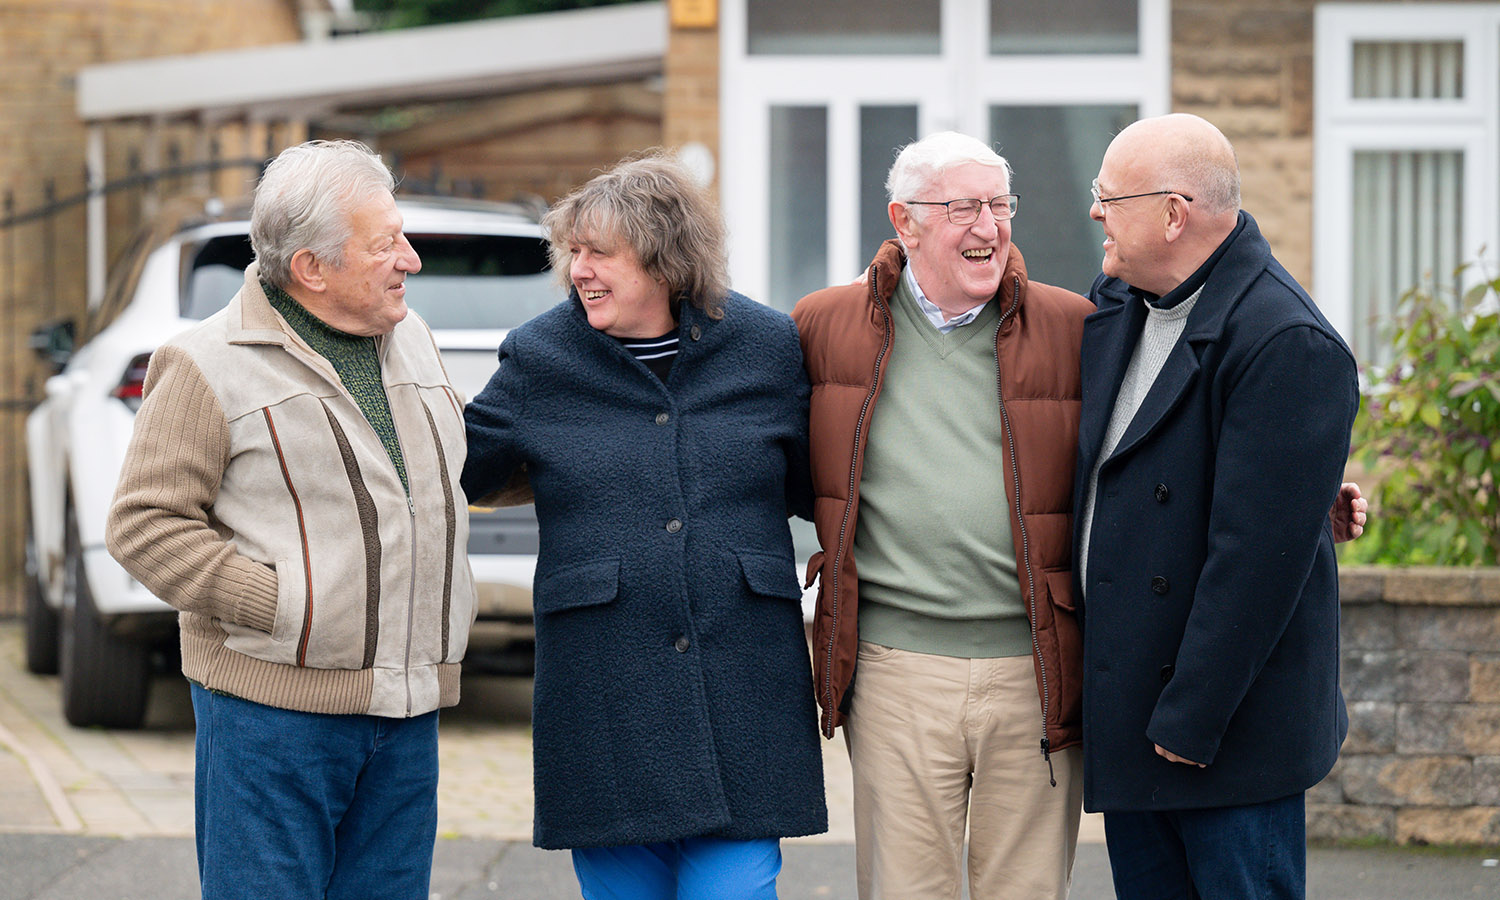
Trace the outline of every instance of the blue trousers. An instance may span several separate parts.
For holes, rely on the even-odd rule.
[[[407,720],[357,715],[322,715],[285,710],[211,692],[195,684],[191,687],[196,723],[195,768],[196,843],[203,900],[256,900],[273,897],[307,900],[427,900],[436,829],[437,711]]]
[[[571,853],[584,900],[776,900],[775,884],[782,862],[778,839],[736,841],[710,838],[690,838],[674,841],[639,845],[575,849]]]
[[[1301,900],[1305,897],[1306,854],[1304,793],[1253,805],[1175,811],[1104,813],[1106,840],[1117,900]]]

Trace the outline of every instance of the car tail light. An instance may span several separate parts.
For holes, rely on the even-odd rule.
[[[118,385],[110,392],[111,396],[120,399],[133,411],[138,409],[141,403],[145,378],[150,357],[149,352],[136,355],[127,366]]]

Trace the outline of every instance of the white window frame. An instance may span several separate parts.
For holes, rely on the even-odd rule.
[[[827,284],[847,282],[869,261],[860,258],[858,120],[862,106],[891,105],[917,106],[919,133],[950,129],[982,137],[988,136],[990,106],[1131,104],[1145,117],[1170,110],[1170,0],[1141,0],[1138,54],[989,55],[989,3],[985,0],[941,0],[941,53],[930,55],[749,55],[747,46],[747,0],[721,0],[720,97],[721,197],[731,236],[731,276],[737,290],[769,302],[770,173],[768,169],[771,107],[785,105],[824,106],[828,111],[828,159]]]
[[[1496,209],[1500,209],[1500,181],[1496,163],[1500,156],[1500,3],[1407,5],[1323,3],[1315,9],[1314,291],[1318,305],[1346,338],[1354,334],[1352,216],[1354,155],[1363,151],[1460,151],[1463,155],[1464,208],[1461,224],[1460,263],[1483,259],[1493,273],[1500,249]],[[1462,97],[1453,99],[1358,99],[1353,97],[1353,46],[1364,41],[1462,41],[1464,62]],[[1465,272],[1462,288],[1472,287],[1483,274],[1472,268]],[[1412,285],[1395,285],[1398,292]]]

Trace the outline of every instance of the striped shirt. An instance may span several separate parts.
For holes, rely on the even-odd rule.
[[[679,347],[679,339],[676,329],[666,334],[655,338],[621,338],[617,339],[629,353],[644,364],[665,384]]]

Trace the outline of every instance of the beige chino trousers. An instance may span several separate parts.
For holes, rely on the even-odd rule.
[[[1076,848],[1082,801],[1082,755],[1077,746],[1051,755],[1057,786],[1050,785],[1048,766],[1040,751],[1042,719],[1031,657],[965,659],[924,654],[860,642],[856,684],[844,729],[852,763],[858,886],[860,900],[958,900],[962,892],[966,825],[968,833],[967,873],[971,900],[1067,898]]]

